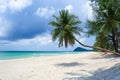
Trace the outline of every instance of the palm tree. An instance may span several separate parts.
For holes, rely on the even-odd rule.
[[[75,41],[79,43],[81,45],[85,47],[94,48],[98,50],[108,52],[112,52],[110,51],[109,50],[98,47],[89,46],[82,43],[78,40],[75,38],[75,34],[80,35],[81,30],[82,31],[80,27],[79,28],[78,24],[81,23],[78,19],[78,17],[72,14],[71,14],[66,10],[60,10],[59,12],[59,16],[52,16],[56,19],[53,21],[49,22],[49,25],[54,26],[54,28],[52,32],[52,38],[54,42],[57,38],[59,41],[59,45],[58,43],[59,47],[60,47],[64,45],[66,46],[64,47],[68,47],[68,43],[69,44],[73,46],[75,43]]]
[[[119,33],[118,31],[120,27],[119,28],[120,24],[119,26],[120,22],[120,16],[119,18],[120,14],[120,9],[118,5],[118,2],[120,5],[120,1],[114,0],[116,1],[112,0],[103,1],[105,0],[100,0],[98,1],[97,2],[97,6],[98,6],[100,7],[93,8],[95,13],[96,13],[95,16],[95,20],[91,21],[88,21],[89,25],[89,32],[87,33],[91,34],[95,34],[104,33],[104,35],[107,35],[110,39],[108,40],[112,40],[112,43],[114,47],[116,53],[117,51],[118,53],[118,45],[119,47],[118,41]]]
[[[111,41],[108,40],[108,36],[104,35],[103,33],[99,33],[96,37],[96,42],[95,40],[94,46],[95,46],[107,49],[112,50],[114,50],[113,46],[111,45]],[[94,50],[95,50],[95,49],[94,48]]]
[[[74,37],[75,39],[74,34],[80,35],[80,31],[82,31],[82,28],[81,30],[79,26],[78,28],[78,24],[81,23],[78,19],[78,17],[72,14],[68,14],[70,13],[66,10],[63,10],[59,11],[59,16],[54,16],[56,15],[52,16],[57,20],[53,21],[52,21],[48,24],[54,26],[54,28],[52,32],[52,40],[55,41],[58,37],[59,39],[59,47],[63,46],[64,43],[65,47],[69,47],[68,46],[69,43],[72,47],[75,43]]]

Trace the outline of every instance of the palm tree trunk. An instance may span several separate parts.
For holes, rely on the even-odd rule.
[[[116,44],[115,35],[113,31],[112,35],[113,33],[112,40],[115,51],[116,52],[117,51]]]
[[[116,52],[120,52],[118,50],[118,39],[119,35],[118,37],[118,32],[116,28]]]
[[[118,36],[116,34],[116,52],[120,52],[118,50]]]
[[[112,40],[115,51],[116,52],[118,53],[118,36],[117,29],[113,29],[112,32],[113,37]]]
[[[86,45],[82,43],[78,40],[75,38],[74,38],[76,42],[77,42],[81,45],[85,47],[92,48],[94,48],[100,51],[104,52],[108,52],[112,53],[114,52],[103,48],[91,46]]]

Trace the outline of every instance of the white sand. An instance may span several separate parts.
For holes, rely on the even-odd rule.
[[[120,58],[118,57],[112,57],[108,55],[106,56],[102,56],[101,54],[93,52],[88,52],[90,53],[80,54],[70,54],[54,56],[36,57],[32,58],[20,59],[14,60],[10,60],[0,61],[0,80],[120,80]]]

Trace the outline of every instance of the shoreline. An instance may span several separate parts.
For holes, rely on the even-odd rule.
[[[65,52],[61,54],[56,53],[58,54],[53,53],[55,54],[35,54],[37,53],[30,55],[32,56],[28,56],[21,58],[23,57],[16,58],[4,59],[0,59],[0,63],[2,61],[8,61],[21,60],[32,58],[39,58],[44,57],[57,56],[65,55],[69,55],[82,54],[92,53],[96,53],[96,52],[92,51],[88,52],[87,51],[83,52]],[[98,53],[100,52],[97,52],[97,54]]]
[[[97,52],[87,52],[89,53],[75,54],[68,54],[52,56],[33,57],[31,58],[19,59],[7,61],[6,60],[2,61],[0,59],[0,79],[3,80],[68,80],[72,79],[74,80],[76,79],[81,80],[80,78],[82,78],[82,80],[85,80],[84,78],[88,78],[95,75],[94,73],[98,73],[96,76],[99,78],[97,79],[101,78],[99,73],[101,70],[101,69],[104,70],[111,69],[111,67],[114,67],[115,65],[120,63],[120,59],[118,56],[117,58],[112,56],[106,55],[103,56]],[[100,72],[102,73],[101,75],[106,75],[102,77],[109,76],[107,75],[114,73],[115,70],[112,69],[112,73],[106,71],[106,73],[104,72]],[[90,80],[97,80],[95,79],[87,79]],[[112,78],[117,78],[114,76],[112,76]],[[120,78],[120,77],[118,75],[116,76]],[[105,80],[109,80],[109,78]],[[117,69],[116,67],[115,69]],[[96,72],[97,70],[98,72]]]

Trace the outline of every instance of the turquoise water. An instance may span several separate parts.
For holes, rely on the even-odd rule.
[[[34,57],[45,56],[56,55],[69,54],[77,54],[81,52],[64,52],[50,51],[1,51],[0,54],[0,60],[4,60],[17,59],[23,58]]]

